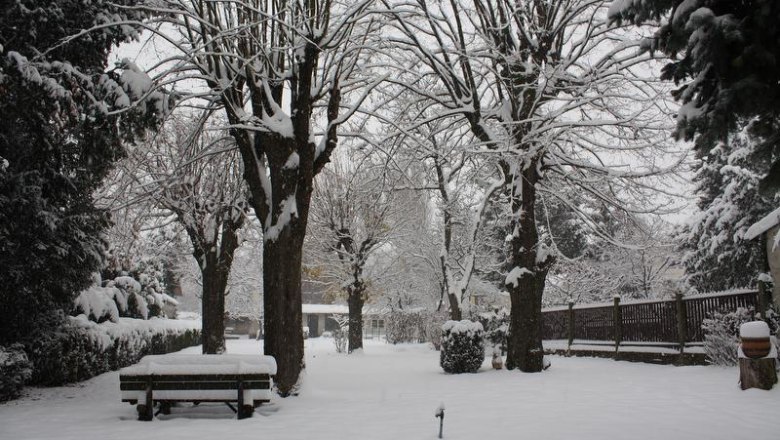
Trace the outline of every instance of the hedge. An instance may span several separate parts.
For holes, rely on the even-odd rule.
[[[200,321],[153,318],[148,320],[120,318],[118,322],[105,322],[100,324],[90,321],[83,315],[70,317],[66,325],[53,334],[44,334],[32,339],[24,348],[33,366],[32,378],[29,383],[34,385],[53,386],[85,380],[108,371],[115,370],[138,362],[142,356],[153,354],[163,354],[180,350],[187,347],[200,344]]]

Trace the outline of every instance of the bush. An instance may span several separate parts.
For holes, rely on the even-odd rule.
[[[505,308],[491,312],[478,313],[477,320],[482,324],[485,331],[485,335],[486,343],[488,343],[493,347],[498,347],[502,354],[506,352],[509,323],[509,313]]]
[[[349,321],[348,317],[341,315],[337,315],[335,314],[330,317],[335,321],[336,321],[339,327],[335,330],[332,333],[334,343],[337,353],[344,353],[347,351],[349,327]]]
[[[429,341],[437,351],[441,349],[442,334],[441,327],[447,319],[445,314],[433,312],[425,322],[425,332],[427,341]]]
[[[738,363],[739,328],[741,324],[759,319],[759,316],[752,307],[747,308],[739,308],[733,312],[712,312],[708,318],[703,320],[702,327],[704,334],[704,340],[703,347],[708,360],[712,364],[724,366],[734,366]],[[777,333],[778,325],[778,316],[771,308],[767,313],[767,322],[773,334]]]
[[[442,333],[440,364],[445,372],[457,374],[462,373],[474,373],[478,371],[485,359],[484,346],[484,331],[481,323],[467,320],[457,321],[449,320],[441,327]]]
[[[4,347],[0,346],[0,402],[10,400],[19,397],[25,383],[31,378],[32,372],[31,365],[25,353],[21,344],[15,344],[8,347]]]
[[[337,353],[345,353],[347,350],[347,341],[348,343],[347,333],[348,332],[340,328],[332,332],[333,340]]]
[[[437,312],[433,312],[422,310],[411,311],[401,310],[395,310],[388,313],[385,317],[385,337],[387,342],[393,344],[402,343],[417,342],[421,343],[428,342],[432,342],[436,348],[441,335],[441,326],[445,321],[444,314]]]
[[[180,350],[200,343],[200,335],[199,322],[160,319],[142,320],[120,318],[118,323],[107,322],[99,324],[90,321],[81,315],[77,317],[71,317],[65,325],[53,333],[44,333],[32,338],[25,348],[33,367],[32,383],[37,385],[52,386],[84,380],[105,372],[118,369],[136,363],[142,357],[149,354],[162,354]]]

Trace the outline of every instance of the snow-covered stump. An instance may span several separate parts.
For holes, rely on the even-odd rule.
[[[742,324],[740,328],[741,345],[738,352],[740,373],[740,385],[742,390],[756,388],[770,390],[778,380],[776,370],[777,351],[770,341],[770,333],[768,325],[763,321],[755,321]]]

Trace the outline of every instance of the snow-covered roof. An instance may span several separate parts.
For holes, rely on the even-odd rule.
[[[305,314],[348,314],[348,306],[344,304],[302,304],[302,312]],[[363,314],[380,314],[385,311],[374,306],[365,306],[363,309]]]
[[[754,239],[760,235],[766,232],[773,227],[780,224],[780,207],[755,223],[746,231],[745,235],[745,239],[750,240]]]
[[[305,314],[348,314],[348,309],[347,305],[331,304],[302,304],[302,312]]]

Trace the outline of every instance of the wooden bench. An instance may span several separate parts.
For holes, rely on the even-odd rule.
[[[120,370],[120,388],[122,401],[137,405],[138,419],[148,421],[153,419],[155,403],[160,405],[158,413],[169,414],[172,403],[179,402],[190,402],[197,405],[202,402],[224,402],[236,413],[239,419],[251,417],[255,408],[263,403],[270,402],[272,390],[272,376],[276,374],[276,364],[273,357],[256,355],[226,355],[153,355],[144,357],[138,364]],[[236,403],[235,409],[230,403]]]

